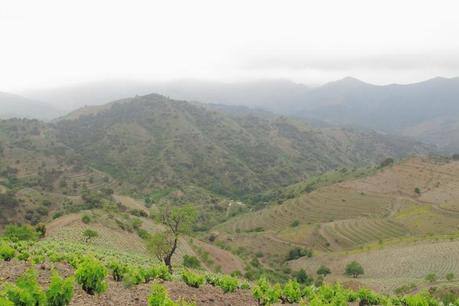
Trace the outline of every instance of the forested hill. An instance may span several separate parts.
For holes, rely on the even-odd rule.
[[[220,194],[237,195],[260,191],[280,185],[287,185],[301,180],[311,175],[339,167],[352,167],[381,162],[386,157],[400,157],[417,153],[426,153],[429,147],[404,139],[381,135],[371,131],[366,132],[348,129],[317,129],[290,118],[249,114],[237,116],[217,111],[201,104],[172,100],[156,94],[152,94],[111,103],[105,106],[80,110],[54,124],[58,139],[76,152],[81,154],[88,163],[100,170],[105,171],[115,177],[136,184],[142,188],[187,185],[196,185]]]

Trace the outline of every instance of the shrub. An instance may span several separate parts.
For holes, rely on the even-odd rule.
[[[420,193],[421,195],[421,191],[419,187],[416,187],[414,190],[415,193],[419,195]]]
[[[317,271],[317,274],[320,275],[324,276],[324,277],[329,274],[331,273],[331,271],[327,266],[323,265],[321,265]]]
[[[313,280],[312,277],[311,277],[306,273],[304,269],[302,269],[300,270],[294,274],[295,278],[299,283],[303,284],[308,285],[312,284]]]
[[[73,296],[74,285],[74,281],[73,277],[66,278],[65,280],[60,277],[57,272],[53,272],[51,278],[51,282],[48,289],[46,293],[48,304],[48,306],[62,306],[69,305]]]
[[[107,271],[103,265],[96,259],[91,257],[85,257],[79,265],[75,273],[77,282],[81,285],[84,291],[93,296],[96,293],[101,293],[105,291],[107,287],[105,280],[106,275],[107,277]]]
[[[287,255],[287,260],[294,260],[305,256],[310,257],[312,257],[312,251],[310,250],[299,248],[297,247],[290,250],[288,256]]]
[[[0,241],[0,258],[5,261],[9,261],[13,258],[14,258],[16,252],[14,248],[11,247],[8,243],[4,241]]]
[[[360,289],[358,292],[358,297],[360,301],[360,305],[379,305],[383,302],[384,298],[378,294],[368,289]]]
[[[31,269],[26,271],[22,276],[18,278],[15,285],[10,284],[6,284],[4,289],[5,295],[14,305],[25,306],[46,306],[46,296],[44,292],[40,286],[37,279],[38,276],[36,271]]]
[[[284,302],[293,303],[297,303],[300,301],[302,294],[301,289],[299,285],[296,281],[292,280],[289,280],[286,284],[283,289],[282,295],[282,299]]]
[[[15,306],[10,300],[5,297],[0,295],[0,305],[5,306]]]
[[[300,222],[298,220],[294,220],[291,224],[290,226],[292,227],[296,227],[299,226]]]
[[[239,281],[238,279],[227,275],[222,275],[218,280],[217,285],[221,288],[223,289],[224,293],[234,292],[239,286]]]
[[[196,288],[198,288],[204,283],[205,277],[202,275],[194,273],[188,270],[186,270],[182,272],[182,278],[187,285]]]
[[[254,297],[258,303],[258,305],[267,305],[278,302],[281,295],[281,289],[280,291],[278,287],[271,287],[266,278],[262,276],[257,282],[255,286],[253,287],[252,292]]]
[[[145,282],[148,282],[154,279],[170,280],[172,277],[171,273],[170,273],[168,268],[165,264],[161,263],[161,264],[154,265],[148,268],[145,268],[141,270],[141,272],[143,276]]]
[[[360,275],[364,274],[364,270],[362,266],[357,262],[355,261],[350,262],[352,263],[347,264],[347,265],[345,269],[345,274],[352,277],[356,278]]]
[[[31,226],[27,225],[13,225],[11,224],[6,226],[4,232],[4,236],[10,240],[16,242],[18,241],[37,240],[39,235],[38,234]]]
[[[137,285],[143,282],[145,278],[141,271],[141,269],[137,268],[129,268],[131,269],[127,269],[127,271],[123,276],[123,282],[126,287],[131,287],[135,285]]]
[[[95,231],[90,229],[86,229],[83,233],[83,237],[85,242],[87,243],[88,242],[92,239],[98,237],[98,233]]]
[[[454,273],[450,272],[451,273],[447,273],[445,278],[447,279],[445,280],[452,281],[455,277]]]
[[[426,275],[425,280],[429,282],[430,283],[432,283],[436,281],[437,279],[437,277],[435,273],[430,273]]]
[[[151,290],[151,292],[148,298],[148,305],[151,306],[175,306],[175,304],[169,297],[167,291],[164,287],[159,284],[153,284]]]
[[[83,223],[88,224],[91,222],[91,217],[89,215],[85,214],[86,215],[83,215],[81,219]]]
[[[127,271],[127,266],[123,264],[122,264],[118,261],[112,261],[108,266],[111,271],[113,279],[113,280],[118,282],[123,280],[123,277],[124,275]]]
[[[187,267],[188,268],[198,269],[201,268],[201,265],[197,257],[193,256],[185,255],[183,258],[183,266]]]

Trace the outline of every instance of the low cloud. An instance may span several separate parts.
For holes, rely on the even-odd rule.
[[[248,59],[245,63],[244,68],[251,70],[266,70],[273,69],[296,70],[315,70],[338,71],[343,70],[366,69],[413,70],[434,69],[451,71],[454,70],[459,74],[459,52],[444,54],[439,53],[419,54],[375,55],[350,56],[342,57],[334,55],[329,57],[321,56],[308,56],[298,55],[276,56],[259,56]]]

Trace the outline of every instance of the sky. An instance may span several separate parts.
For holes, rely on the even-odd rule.
[[[410,83],[438,76],[451,77],[459,76],[459,1],[454,0],[383,0],[319,0],[315,1],[275,0],[182,0],[157,1],[153,0],[0,0],[0,91],[11,91],[31,88],[52,87],[75,83],[111,79],[154,80],[197,79],[229,82],[273,78],[281,78],[307,84],[318,84],[348,76],[352,76],[374,84]]]

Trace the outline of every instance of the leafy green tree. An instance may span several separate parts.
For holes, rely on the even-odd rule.
[[[347,265],[345,269],[345,274],[352,277],[356,278],[360,275],[362,275],[364,274],[364,270],[362,266],[358,262],[354,261],[353,261]]]
[[[324,277],[331,273],[330,267],[329,269],[327,266],[323,265],[321,265],[317,271],[318,276],[319,275],[322,275]]]
[[[147,246],[150,251],[169,268],[169,271],[172,272],[172,258],[177,248],[179,237],[190,232],[197,217],[196,211],[190,204],[182,207],[175,207],[167,206],[162,208],[156,218],[159,222],[165,226],[166,231],[154,234],[147,240]]]

